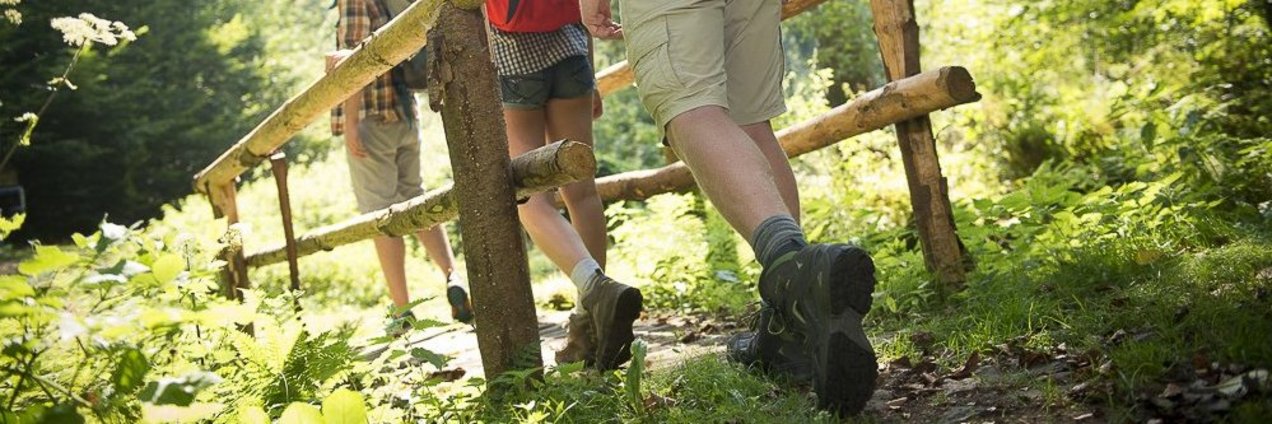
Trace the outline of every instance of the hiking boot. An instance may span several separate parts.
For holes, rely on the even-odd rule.
[[[804,350],[801,340],[795,339],[793,333],[785,331],[785,324],[779,317],[775,317],[775,312],[771,305],[761,301],[761,307],[752,320],[750,330],[733,335],[726,343],[726,355],[729,360],[745,366],[753,366],[757,368],[797,382],[809,382],[812,378],[811,359]]]
[[[386,326],[385,332],[388,337],[396,339],[406,335],[413,327],[416,318],[412,312],[408,310],[396,316],[391,316],[389,322]]]
[[[584,309],[592,318],[593,327],[596,332],[595,367],[601,370],[611,370],[628,361],[631,357],[630,346],[634,338],[632,327],[633,323],[639,316],[642,310],[643,298],[641,292],[637,289],[618,282],[598,272],[598,281],[589,293],[584,294],[581,303]]]
[[[451,315],[454,320],[463,323],[472,323],[474,316],[473,307],[465,289],[459,285],[455,284],[450,284],[447,289],[447,299],[451,309]]]
[[[820,244],[808,246],[779,258],[762,273],[760,280],[761,297],[774,307],[772,322],[781,323],[778,340],[800,343],[811,364],[813,389],[817,394],[819,407],[844,415],[852,415],[861,411],[873,393],[877,376],[876,357],[862,327],[863,318],[870,308],[875,281],[873,262],[867,253],[858,247],[841,244]],[[756,340],[762,357],[769,341],[762,331]],[[779,346],[779,352],[786,352],[785,346]]]
[[[556,351],[555,358],[557,364],[583,361],[585,366],[592,366],[595,360],[596,334],[590,314],[584,311],[571,313],[566,326],[567,330],[566,345],[560,350]]]

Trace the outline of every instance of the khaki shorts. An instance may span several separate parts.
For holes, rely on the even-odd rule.
[[[632,64],[641,99],[661,130],[675,117],[692,109],[712,105],[727,108],[734,122],[744,125],[766,121],[785,112],[782,85],[785,61],[780,38],[781,0],[620,0],[629,63]]]
[[[421,136],[417,128],[403,121],[383,122],[379,119],[368,117],[359,122],[358,133],[367,156],[361,158],[347,155],[353,189],[359,212],[365,213],[385,208],[389,206],[424,194],[420,169],[420,150]]]

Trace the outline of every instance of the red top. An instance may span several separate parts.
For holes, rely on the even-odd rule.
[[[486,0],[486,7],[488,19],[496,28],[508,32],[550,32],[555,31],[566,25],[581,22],[581,14],[578,0]]]

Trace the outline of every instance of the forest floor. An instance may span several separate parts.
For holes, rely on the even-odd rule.
[[[1093,383],[1090,377],[1110,373],[1111,362],[1098,351],[1072,352],[1062,345],[1043,353],[1012,341],[985,355],[973,354],[957,367],[942,367],[936,357],[949,354],[931,351],[931,334],[917,333],[909,337],[923,351],[923,359],[914,363],[908,357],[881,363],[877,390],[859,419],[869,422],[918,422],[943,423],[994,422],[1060,422],[1093,423],[1116,421],[1106,411],[1111,389],[1107,383]],[[1268,370],[1206,363],[1203,358],[1195,358],[1194,370],[1176,372],[1179,381],[1169,383],[1159,395],[1140,398],[1143,405],[1117,405],[1119,409],[1149,408],[1162,418],[1149,419],[1150,423],[1203,418],[1231,409],[1235,400],[1268,387]],[[651,373],[676,373],[678,366],[703,361],[724,362],[723,343],[728,336],[740,330],[737,324],[703,315],[643,316],[633,331],[649,346],[644,368]],[[408,338],[410,346],[421,347],[452,357],[442,374],[453,380],[482,375],[482,366],[472,326],[452,325],[412,333]],[[569,312],[552,311],[538,316],[544,364],[554,367],[554,350],[564,345]],[[1131,342],[1153,336],[1148,332],[1135,333],[1117,332],[1107,337],[1108,344]],[[813,399],[808,385],[774,380],[778,386]],[[645,400],[648,405],[675,404],[676,399],[651,393]],[[896,334],[876,337],[875,343],[885,342]],[[750,372],[738,367],[725,367],[733,372]]]

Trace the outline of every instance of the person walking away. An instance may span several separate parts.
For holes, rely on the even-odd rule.
[[[396,68],[379,76],[369,85],[332,111],[331,130],[333,135],[344,137],[347,159],[358,210],[362,213],[372,212],[424,194],[420,172],[420,149],[421,139],[416,99],[405,89]],[[378,0],[338,0],[337,50],[326,55],[328,71],[351,54],[353,49],[390,20],[387,10]],[[373,240],[376,252],[395,310],[395,319],[388,332],[397,337],[408,330],[413,317],[409,310],[410,300],[405,272],[405,243],[401,237],[380,236]],[[454,266],[455,260],[445,230],[439,225],[415,233],[432,261],[442,273],[447,283],[447,297],[453,319],[466,323],[474,320],[471,303]]]
[[[781,2],[772,0],[619,0],[624,25],[613,22],[609,0],[579,0],[584,24],[598,38],[624,38],[641,100],[678,156],[688,166],[701,190],[737,232],[747,239],[763,269],[758,285],[763,307],[753,331],[734,336],[726,345],[729,359],[811,379],[820,407],[845,415],[858,413],[873,394],[877,372],[876,356],[863,330],[861,321],[870,308],[876,273],[870,256],[858,247],[842,244],[808,244],[799,222],[799,197],[794,175],[771,127],[771,119],[785,112],[781,83],[785,66],[780,37]]]
[[[593,145],[592,120],[602,114],[601,100],[596,88],[592,66],[590,39],[581,24],[577,0],[486,0],[493,59],[500,78],[500,87],[509,143],[509,154],[514,157],[544,145],[546,140],[568,139]],[[604,370],[616,368],[629,359],[633,323],[640,315],[644,299],[639,290],[614,280],[604,273],[608,235],[602,206],[593,177],[561,187],[560,194],[571,219],[567,221],[557,210],[549,193],[536,194],[518,208],[519,217],[531,239],[559,269],[568,275],[578,290],[578,307],[570,319],[566,346],[557,356],[558,362],[581,361]]]

